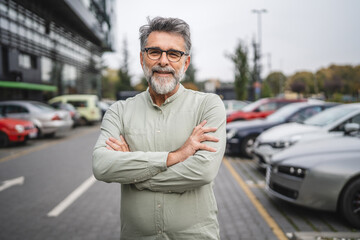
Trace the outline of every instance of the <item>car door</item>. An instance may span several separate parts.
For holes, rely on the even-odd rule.
[[[24,106],[13,104],[15,105],[10,104],[12,105],[6,105],[4,111],[6,117],[20,119],[31,120],[30,118],[30,114],[27,108],[23,107]]]

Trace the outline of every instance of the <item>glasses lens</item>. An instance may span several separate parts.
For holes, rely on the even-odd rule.
[[[160,58],[161,56],[161,52],[162,54],[161,50],[157,49],[148,49],[147,53],[150,59],[156,60]]]
[[[180,52],[176,51],[169,51],[167,52],[167,56],[169,60],[169,61],[173,61],[175,62],[179,61],[182,55]]]

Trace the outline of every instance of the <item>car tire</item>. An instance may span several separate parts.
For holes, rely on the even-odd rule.
[[[243,141],[242,140],[241,149],[240,148],[242,157],[250,158],[251,160],[252,156],[251,149],[253,145],[255,142],[255,140],[258,135],[250,135],[246,137],[245,137]]]
[[[88,125],[89,124],[86,118],[85,117],[81,117],[79,121],[79,125],[82,126]]]
[[[0,147],[4,147],[8,146],[9,142],[9,138],[8,137],[4,132],[0,132]]]
[[[42,133],[39,127],[35,127],[37,128],[37,134],[36,138],[38,138],[38,139],[42,137]]]
[[[360,229],[360,178],[358,178],[347,185],[342,194],[341,197],[339,209],[341,214],[345,219],[347,221],[353,226]]]

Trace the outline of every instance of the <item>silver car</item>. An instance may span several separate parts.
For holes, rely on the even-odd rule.
[[[1,114],[7,117],[11,118],[24,119],[33,122],[38,130],[38,137],[44,135],[54,135],[60,133],[64,133],[70,130],[73,125],[73,121],[69,112],[64,110],[56,110],[50,106],[46,104],[40,102],[34,101],[24,101],[21,100],[17,101],[4,101],[0,102],[0,110]]]
[[[344,125],[347,123],[356,123],[360,124],[360,103],[353,103],[351,104],[344,104],[330,108],[306,120],[302,123],[288,123],[277,126],[265,131],[258,136],[253,146],[253,154],[256,161],[263,166],[267,165],[274,154],[280,152],[289,147],[299,142],[317,139],[326,138],[329,134],[334,135],[343,135],[344,129]]]
[[[356,135],[346,134],[343,136],[331,136],[325,139],[299,143],[273,156],[270,164],[267,169],[266,182],[266,188],[270,194],[289,202],[303,206],[316,209],[330,211],[339,211],[350,224],[358,228],[360,227],[360,137],[358,124],[351,123],[346,126],[348,132],[357,131]]]

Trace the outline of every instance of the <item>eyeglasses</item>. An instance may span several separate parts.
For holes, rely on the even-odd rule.
[[[147,54],[148,58],[152,60],[159,60],[161,57],[163,52],[165,52],[168,60],[171,62],[178,62],[184,54],[186,56],[190,55],[186,53],[178,50],[169,50],[165,51],[159,48],[144,48],[144,50]]]

